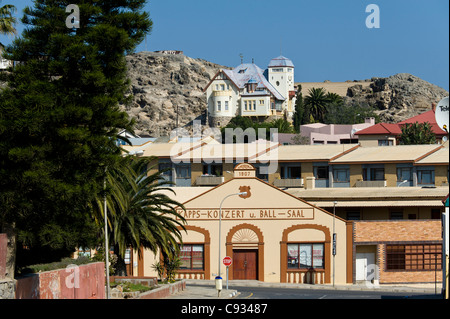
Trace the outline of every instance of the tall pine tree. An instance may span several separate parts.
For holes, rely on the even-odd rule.
[[[300,131],[300,125],[304,124],[303,122],[303,118],[306,110],[305,109],[302,92],[302,86],[299,84],[297,88],[296,97],[295,111],[293,115],[293,124],[295,132],[299,133]]]
[[[146,0],[35,0],[33,7],[25,8],[22,22],[27,25],[21,37],[6,49],[5,58],[19,62],[7,76],[7,88],[0,93],[0,227],[5,224],[14,225],[18,238],[18,242],[34,249],[68,251],[87,240],[85,235],[93,229],[89,204],[95,195],[102,191],[106,168],[115,166],[121,156],[116,141],[120,129],[133,130],[133,121],[119,108],[119,104],[126,103],[129,84],[126,74],[126,55],[132,52],[153,26],[148,14],[142,10]],[[78,4],[80,15],[80,28],[67,28],[66,21],[68,15],[65,8],[70,4]]]

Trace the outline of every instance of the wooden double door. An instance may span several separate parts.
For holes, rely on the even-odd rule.
[[[233,279],[238,280],[258,280],[258,250],[247,250],[241,249],[243,250],[233,250]]]

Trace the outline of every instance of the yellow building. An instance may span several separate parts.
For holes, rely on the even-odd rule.
[[[229,270],[229,279],[250,279],[268,282],[332,283],[333,277],[336,283],[352,283],[352,229],[350,223],[320,208],[287,193],[257,178],[253,165],[243,163],[236,166],[234,170],[234,178],[184,202],[185,211],[179,211],[187,220],[187,233],[183,232],[182,261],[182,268],[179,272],[181,278],[213,279],[219,272],[218,268],[224,256],[229,256],[234,260]],[[158,257],[147,254],[143,264],[152,264]],[[333,235],[334,231],[338,238],[335,248],[336,254],[333,258]],[[225,267],[220,265],[221,276],[225,276]],[[221,227],[219,230],[219,212],[221,212]],[[337,265],[333,274],[333,259]],[[247,195],[236,195],[245,191]],[[219,257],[219,246],[222,253]]]
[[[334,280],[340,284],[360,282],[381,283],[433,282],[434,278],[441,278],[442,246],[441,218],[443,210],[442,200],[448,193],[448,144],[378,147],[363,147],[354,144],[332,145],[280,145],[270,142],[247,144],[220,144],[211,140],[202,140],[194,143],[162,144],[150,144],[145,147],[128,147],[130,151],[143,150],[143,156],[158,155],[159,169],[171,167],[171,172],[164,177],[178,184],[173,189],[176,193],[175,199],[186,206],[187,233],[183,233],[183,268],[180,272],[180,278],[212,279],[218,274],[219,246],[221,251],[220,258],[231,256],[234,262],[230,269],[230,279],[254,279],[267,282],[330,283]],[[156,275],[150,266],[160,257],[145,252],[143,259],[137,262],[133,274],[149,276]],[[219,208],[223,198],[249,189],[250,197],[242,198],[236,195],[226,199],[223,205],[222,225],[219,237]],[[333,231],[337,234],[336,256],[332,255]],[[334,259],[335,274],[331,265]],[[226,272],[221,266],[221,276]]]

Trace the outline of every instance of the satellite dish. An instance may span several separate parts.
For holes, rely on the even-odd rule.
[[[362,129],[358,129],[354,128],[351,130],[351,137],[353,137],[354,136],[356,132],[360,131]]]
[[[445,97],[440,101],[436,107],[435,116],[436,121],[438,125],[440,128],[448,133],[449,131],[449,97]]]

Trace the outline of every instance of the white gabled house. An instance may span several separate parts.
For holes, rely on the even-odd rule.
[[[209,123],[212,126],[224,126],[228,123],[230,119],[238,115],[250,117],[261,120],[274,116],[285,116],[290,120],[294,111],[295,103],[294,74],[294,65],[290,59],[281,56],[271,60],[266,70],[263,70],[253,63],[249,64],[241,64],[232,70],[220,69],[204,89],[206,93]]]

